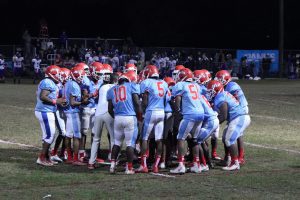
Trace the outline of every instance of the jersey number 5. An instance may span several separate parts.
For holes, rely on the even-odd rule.
[[[188,85],[190,93],[192,94],[192,99],[195,100],[199,99],[197,87],[196,89],[195,85],[191,85],[193,84],[189,85]]]
[[[118,103],[120,101],[125,101],[126,99],[126,90],[125,86],[121,86],[117,88],[114,88],[114,94],[116,103]]]
[[[163,97],[164,95],[164,90],[162,86],[163,82],[157,82],[157,86],[159,93],[159,97]]]

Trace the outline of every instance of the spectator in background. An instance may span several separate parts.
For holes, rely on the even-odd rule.
[[[66,33],[67,32],[63,31],[60,36],[60,42],[61,48],[67,48],[67,42],[68,38]]]
[[[42,61],[39,56],[40,55],[36,55],[35,58],[32,59],[33,67],[34,71],[33,84],[35,84],[37,80],[40,80],[41,78],[41,69],[40,65]]]
[[[0,54],[0,83],[5,83],[5,77],[4,73],[5,67],[5,62],[4,58],[2,54]]]
[[[23,34],[22,37],[24,41],[25,53],[24,51],[25,55],[24,54],[26,61],[27,65],[31,61],[27,62],[29,58],[30,60],[31,54],[31,37],[28,30],[26,29]]]
[[[21,82],[21,78],[23,71],[23,63],[24,59],[18,51],[13,57],[13,72],[14,76],[13,81],[15,85],[16,83],[17,80],[18,84],[22,83]]]

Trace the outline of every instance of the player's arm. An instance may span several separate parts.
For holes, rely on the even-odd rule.
[[[114,114],[113,107],[114,109],[113,105],[112,100],[108,100],[108,111],[112,118],[114,118]]]
[[[146,91],[142,96],[142,107],[143,111],[145,111],[148,105],[148,99],[149,93]]]
[[[135,110],[137,117],[138,121],[142,121],[142,109],[139,98],[138,94],[132,94],[133,104],[134,104]]]
[[[70,96],[70,105],[73,106],[80,106],[81,104],[81,102],[76,101],[76,96]]]
[[[48,90],[41,90],[40,96],[40,100],[44,102],[43,103],[55,105],[58,104],[62,106],[64,106],[66,102],[66,100],[62,98],[52,99],[48,97],[50,93],[50,91]]]
[[[176,96],[174,101],[170,101],[170,104],[174,112],[180,112],[181,108],[181,102],[182,98],[179,94],[178,96]]]
[[[219,122],[220,124],[224,122],[226,119],[227,121],[228,113],[227,115],[228,111],[228,105],[226,102],[224,103],[220,106],[218,116]]]

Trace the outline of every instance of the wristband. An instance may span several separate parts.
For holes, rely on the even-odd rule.
[[[53,99],[52,102],[53,105],[56,105],[56,99]]]

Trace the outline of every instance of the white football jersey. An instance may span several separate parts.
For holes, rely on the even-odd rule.
[[[39,70],[40,68],[41,59],[38,59],[34,58],[33,60],[32,58],[32,62],[34,66],[35,71],[36,70]]]
[[[0,70],[3,70],[4,68],[4,61],[5,63],[4,59],[0,59]]]
[[[102,86],[101,86],[99,90],[99,95],[98,102],[96,110],[95,116],[98,116],[103,114],[107,112],[108,112],[108,108],[107,93],[110,88],[114,86],[114,84],[106,84]]]
[[[23,57],[19,57],[19,58],[16,56],[13,57],[14,67],[17,68],[21,68],[22,66],[22,61],[25,59]]]

